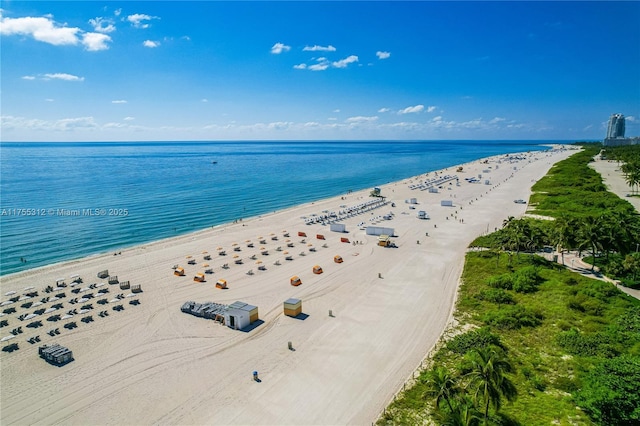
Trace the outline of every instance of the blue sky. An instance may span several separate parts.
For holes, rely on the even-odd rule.
[[[534,139],[584,140],[604,138],[609,114],[620,112],[627,116],[627,136],[640,136],[640,2],[510,2],[417,2],[334,2],[98,1],[42,2],[1,0],[0,4],[1,70],[1,137],[3,141],[124,141],[171,140]]]

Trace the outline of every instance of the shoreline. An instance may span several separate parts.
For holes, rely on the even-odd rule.
[[[269,424],[362,424],[374,421],[435,345],[452,316],[467,245],[476,235],[501,224],[505,215],[521,216],[527,207],[513,203],[513,198],[528,198],[533,180],[541,178],[554,163],[573,154],[572,149],[510,154],[522,158],[511,164],[503,154],[464,163],[458,178],[461,186],[444,184],[438,194],[408,188],[435,175],[456,174],[456,166],[379,186],[389,205],[344,219],[350,244],[345,244],[323,224],[305,225],[302,217],[369,201],[368,190],[357,191],[154,242],[122,250],[122,255],[102,254],[23,271],[0,277],[2,300],[6,291],[51,285],[56,278],[80,274],[86,284],[97,282],[96,273],[104,268],[133,284],[141,284],[140,306],[124,305],[124,312],[111,312],[107,318],[96,317],[102,307],[94,306],[94,321],[68,331],[55,322],[62,332],[54,338],[44,333],[53,326],[45,321],[42,328],[19,335],[20,351],[2,354],[2,423],[64,422],[70,424],[166,423]],[[236,331],[211,321],[181,313],[179,308],[186,300],[211,301],[227,304],[239,300],[259,307],[260,323],[247,332]],[[57,342],[73,350],[76,360],[61,368],[50,367],[32,353],[38,348],[23,341],[38,333],[43,343]],[[359,222],[395,228],[397,248],[377,247],[377,239],[360,229]],[[282,302],[291,296],[302,299],[303,320],[282,315]],[[191,280],[202,267],[204,250],[210,255],[213,272],[203,284]],[[274,262],[282,257],[275,246],[284,245],[286,229],[291,236],[293,261]],[[259,244],[256,235],[264,236],[266,256],[246,246],[246,239]],[[491,184],[468,183],[462,178],[483,174]],[[178,263],[187,270],[187,277],[174,277],[170,268]],[[233,265],[234,243],[241,247],[242,266]],[[213,284],[220,278],[228,279],[229,290],[215,289]],[[288,285],[291,275],[299,275],[304,283],[298,287]],[[257,384],[249,378],[251,370],[259,370],[263,383]],[[428,220],[416,219],[416,211],[424,209],[432,217]],[[310,273],[314,263],[324,267],[321,276]],[[414,210],[404,201],[413,196],[419,200]],[[122,290],[107,284],[110,298]],[[20,322],[12,316],[4,334]],[[64,311],[75,305],[67,305],[71,289],[67,286]],[[229,251],[228,257],[216,254],[217,246]],[[331,261],[337,253],[345,259],[341,265]],[[188,265],[186,255],[197,259],[197,266]],[[444,199],[453,201],[453,207],[439,206]],[[392,221],[377,218],[393,211]],[[53,395],[44,382],[57,384]],[[296,232],[307,232],[304,244]],[[17,314],[34,311],[17,307]],[[323,241],[313,237],[320,233],[327,238]],[[267,270],[257,270],[259,260]],[[295,350],[286,349],[288,340]]]
[[[0,280],[6,277],[16,274],[63,263],[81,260],[93,256],[107,255],[111,253],[131,249],[143,245],[150,245],[162,240],[168,240],[202,232],[212,228],[210,227],[226,226],[232,223],[235,217],[225,222],[214,224],[201,224],[199,228],[195,228],[181,233],[137,241],[127,241],[122,244],[101,251],[93,252],[89,251],[84,253],[73,254],[68,258],[64,257],[70,253],[59,256],[53,256],[59,259],[44,260],[41,262],[49,262],[44,264],[40,264],[41,261],[35,260],[37,266],[27,267],[28,269],[15,270],[17,263],[17,256],[19,255],[33,261],[31,256],[34,252],[26,253],[15,253],[15,257],[13,260],[16,264],[6,268],[10,272],[6,273],[0,272]],[[277,212],[295,208],[308,203],[320,202],[344,194],[344,192],[318,199],[310,199],[301,204],[293,204],[280,208]],[[543,149],[547,149],[562,145],[555,145],[549,142],[541,141],[536,141],[541,143],[534,145],[530,145],[532,149],[541,150],[539,151],[522,151],[522,153],[529,152],[542,152]],[[398,179],[394,181],[386,181],[376,185],[385,185],[397,181],[401,181],[407,179],[411,179],[429,172],[423,170],[419,174]],[[257,217],[273,213],[273,210],[268,210],[263,213],[252,216],[246,218],[244,221]],[[356,192],[366,190],[373,187],[363,186],[359,189],[355,190]],[[467,162],[472,163],[483,158],[479,158]],[[507,153],[494,154],[494,156],[506,155]],[[243,213],[239,212],[237,218],[241,217]],[[457,166],[457,164],[448,166],[450,168]],[[38,253],[38,257],[42,257],[42,253]],[[514,155],[518,153],[510,153]]]

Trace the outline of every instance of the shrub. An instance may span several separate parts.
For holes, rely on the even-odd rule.
[[[620,351],[616,348],[615,341],[615,337],[608,333],[595,333],[591,334],[581,333],[575,329],[571,329],[558,335],[556,339],[557,343],[568,352],[573,355],[586,356],[592,356],[611,357],[617,355]]]
[[[589,415],[595,421],[600,424],[615,425],[640,425],[640,394],[637,389],[640,382],[640,357],[634,356],[622,356],[616,358],[605,360],[594,368],[584,379],[582,389],[576,394],[576,401]]]
[[[500,288],[495,288],[491,289],[485,290],[478,294],[477,297],[478,299],[499,304],[515,304],[515,300],[514,300],[512,295],[506,291]]]
[[[540,279],[536,270],[535,266],[528,266],[523,268],[522,268],[515,272],[512,280],[513,284],[513,288],[516,292],[525,293],[529,293],[537,290]]]
[[[508,290],[511,290],[513,287],[513,279],[512,274],[504,274],[497,276],[493,276],[489,278],[487,283],[490,287]]]
[[[476,330],[472,330],[454,337],[446,345],[447,349],[457,354],[463,355],[473,348],[482,348],[490,346],[496,346],[505,349],[498,336],[490,332],[488,328],[484,327]]]
[[[496,310],[488,311],[482,318],[484,322],[495,327],[505,329],[518,329],[524,327],[535,327],[541,324],[543,318],[541,314],[530,309],[525,308],[521,306],[516,305],[514,306],[506,306]]]

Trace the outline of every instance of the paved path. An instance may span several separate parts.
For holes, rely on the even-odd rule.
[[[567,268],[584,276],[587,277],[612,283],[620,290],[629,295],[637,299],[640,299],[640,290],[626,287],[617,284],[615,280],[609,278],[597,272],[591,270],[592,265],[584,262],[577,254],[577,252],[569,252],[564,254],[564,264]],[[562,258],[558,253],[558,263],[562,263]]]

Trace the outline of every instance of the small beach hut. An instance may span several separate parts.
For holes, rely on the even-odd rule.
[[[313,268],[313,273],[316,274],[321,274],[323,273],[323,269],[318,265],[314,265]]]
[[[307,236],[305,232],[299,231],[298,234],[298,236],[305,237]]]
[[[346,243],[350,243],[350,240],[349,239],[345,237],[341,237],[340,240],[341,242]]]
[[[174,275],[179,276],[183,276],[185,275],[185,271],[184,268],[180,267],[176,267],[174,271]]]
[[[293,286],[298,286],[302,284],[301,280],[298,276],[294,276],[290,278],[290,284]]]
[[[245,328],[259,319],[258,314],[258,308],[256,307],[240,301],[237,301],[230,305],[229,305],[224,314],[225,320],[225,324],[231,328],[239,330]]]
[[[302,302],[300,299],[290,298],[284,302],[284,315],[294,317],[302,313]]]
[[[205,276],[203,272],[200,272],[196,274],[193,279],[195,283],[196,282],[205,282]]]
[[[336,255],[335,257],[334,255],[334,262],[337,263],[343,263],[343,259],[340,255]]]
[[[320,240],[325,240],[325,239],[324,235],[320,234],[318,234],[317,233],[316,238]]]
[[[227,281],[224,279],[219,279],[216,283],[216,288],[222,289],[226,289],[227,287]]]

